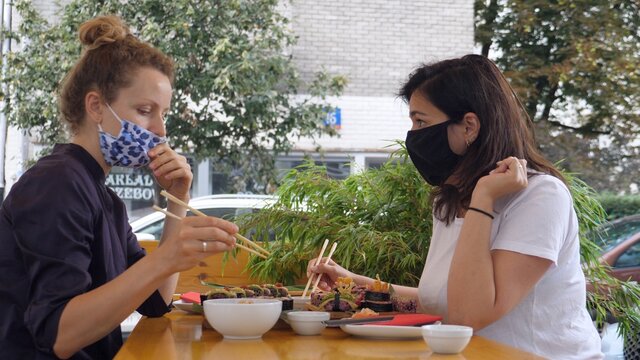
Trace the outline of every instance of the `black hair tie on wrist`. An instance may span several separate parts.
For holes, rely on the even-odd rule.
[[[492,219],[494,219],[494,215],[486,211],[473,207],[469,207],[468,210],[476,211],[477,212],[485,215]]]

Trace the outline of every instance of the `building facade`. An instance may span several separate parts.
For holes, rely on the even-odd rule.
[[[395,95],[413,69],[421,64],[474,52],[474,26],[473,1],[467,0],[390,1],[386,0],[347,1],[331,0],[320,1],[308,0],[294,0],[282,9],[291,21],[291,27],[298,40],[292,51],[293,59],[304,80],[309,81],[319,70],[347,76],[348,84],[342,96],[327,99],[340,110],[332,119],[339,121],[338,137],[327,136],[317,139],[304,139],[296,141],[291,154],[278,157],[277,166],[284,170],[300,164],[305,156],[311,156],[327,166],[329,174],[337,178],[343,178],[352,173],[383,163],[397,146],[391,146],[394,140],[404,140],[410,125],[407,105]],[[216,191],[201,184],[204,192]],[[317,152],[318,144],[323,152]],[[206,179],[207,185],[213,183]],[[209,174],[216,174],[212,169]]]
[[[294,61],[305,81],[311,79],[315,73],[322,70],[347,77],[348,84],[342,96],[328,99],[339,110],[330,117],[341,136],[296,140],[292,153],[278,158],[277,166],[283,170],[299,164],[305,156],[310,156],[327,165],[332,176],[343,178],[351,173],[384,163],[394,147],[389,147],[394,140],[403,140],[410,125],[407,105],[396,96],[400,86],[414,68],[421,64],[474,52],[473,0],[421,0],[408,1],[386,0],[317,1],[313,0],[294,0],[281,4],[282,12],[291,19],[290,26],[299,40],[291,50]],[[12,128],[8,137],[6,177],[8,186],[15,181],[27,159],[34,152],[23,145],[28,139]],[[206,160],[194,166],[194,179],[193,196],[216,193],[220,177],[212,163]],[[48,0],[33,0],[34,4],[47,19],[55,19],[58,3]],[[131,179],[111,179],[111,184],[125,183]],[[323,151],[316,151],[319,145]]]

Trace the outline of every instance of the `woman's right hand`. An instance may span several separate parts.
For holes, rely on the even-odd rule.
[[[314,279],[317,274],[321,274],[321,279],[318,285],[319,288],[325,291],[329,291],[335,284],[338,277],[349,277],[353,278],[354,274],[344,268],[332,260],[330,260],[326,265],[327,258],[322,259],[319,265],[315,265],[317,258],[310,260],[307,269],[307,276],[310,277],[313,273]]]
[[[528,171],[526,166],[527,161],[523,159],[519,159],[515,157],[508,157],[498,162],[495,168],[487,175],[480,178],[475,187],[472,196],[472,205],[478,205],[473,201],[477,199],[484,203],[483,199],[489,199],[490,211],[493,206],[494,201],[504,196],[521,190],[527,187],[528,183]]]
[[[187,270],[197,265],[201,260],[214,254],[230,250],[235,247],[236,239],[234,236],[238,231],[238,227],[234,223],[215,217],[189,216],[180,220],[179,227],[178,236],[164,240],[156,251],[159,252],[165,258],[164,263],[171,273]]]

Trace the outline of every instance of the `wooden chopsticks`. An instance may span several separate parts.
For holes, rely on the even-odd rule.
[[[334,242],[330,250],[329,254],[326,259],[324,263],[324,264],[328,264],[329,263],[334,252],[336,248],[338,243],[336,242]],[[315,290],[316,292],[317,287],[322,276],[322,274],[318,274],[317,278],[311,291],[313,293]]]
[[[315,266],[319,265],[321,261],[329,241],[328,239],[325,239],[320,253],[314,264]],[[328,256],[324,263],[324,264],[328,264],[336,248],[338,243],[334,242],[331,248]],[[315,273],[313,273],[309,278],[302,295],[302,298],[305,298],[310,285]],[[320,280],[322,275],[318,274],[315,282],[311,292],[315,291]]]
[[[325,239],[320,253],[314,264],[315,266],[319,265],[320,262],[328,244],[329,240]],[[310,285],[314,275],[312,272],[312,274],[309,278],[302,295],[302,298],[305,298]]]
[[[236,243],[236,246],[247,251],[252,253],[264,259],[265,259],[272,254],[262,247],[238,233],[234,234],[237,239],[242,241],[246,244],[255,248],[255,250],[239,243]],[[193,213],[198,216],[208,216],[197,209],[194,208],[189,205],[176,197],[170,194],[163,189],[160,194],[169,200],[188,209]],[[182,218],[159,207],[154,205],[153,208],[154,210],[159,211],[172,218],[179,220]]]

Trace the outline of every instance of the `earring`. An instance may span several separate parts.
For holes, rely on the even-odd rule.
[[[468,139],[465,139],[466,147],[468,148],[470,145],[470,143]]]

